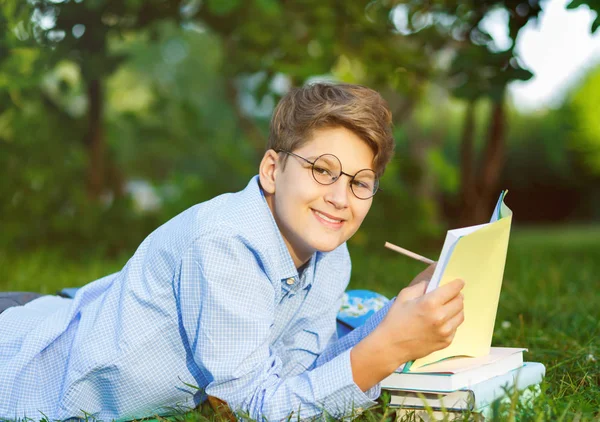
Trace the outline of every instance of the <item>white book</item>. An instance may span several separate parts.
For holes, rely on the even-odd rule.
[[[504,191],[498,200],[489,223],[487,223],[461,228],[453,229],[448,231],[445,240],[438,262],[431,279],[427,286],[426,293],[428,293],[436,289],[439,285],[445,268],[457,243],[461,238],[477,231],[499,220],[504,215],[512,215],[512,211],[503,204]]]
[[[543,364],[535,362],[525,362],[522,367],[474,385],[468,388],[446,393],[442,392],[431,392],[400,390],[390,390],[390,406],[417,409],[423,409],[427,406],[434,410],[446,409],[452,411],[479,411],[489,405],[494,401],[503,397],[514,389],[521,391],[532,385],[539,384],[545,375],[545,368]]]
[[[492,347],[488,355],[476,358],[464,357],[451,358],[421,368],[416,372],[405,373],[397,371],[385,378],[381,383],[381,388],[392,390],[403,390],[449,392],[472,386],[479,383],[521,367],[523,363],[523,353],[526,349],[516,348]]]

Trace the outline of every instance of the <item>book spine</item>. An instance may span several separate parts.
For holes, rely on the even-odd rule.
[[[545,374],[545,368],[543,364],[535,362],[525,362],[521,368],[493,378],[487,382],[483,382],[472,386],[469,390],[472,391],[475,399],[475,409],[480,409],[488,405],[494,401],[512,392],[515,387],[518,391],[523,390],[532,385],[539,384],[542,380]]]

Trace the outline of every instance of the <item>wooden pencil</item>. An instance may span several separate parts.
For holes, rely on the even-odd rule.
[[[412,258],[428,264],[432,264],[435,262],[434,261],[430,259],[410,251],[406,249],[393,244],[389,242],[385,242],[385,247],[394,251],[405,255]]]

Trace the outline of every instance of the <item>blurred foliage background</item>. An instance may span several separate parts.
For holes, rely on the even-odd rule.
[[[382,187],[363,226],[350,241],[353,264],[352,288],[370,288],[391,297],[424,266],[383,249],[387,240],[436,259],[446,228],[486,222],[501,188],[510,190],[506,202],[514,212],[513,228],[493,344],[529,347],[528,359],[545,363],[548,372],[547,399],[541,400],[527,420],[598,420],[600,405],[600,316],[598,291],[600,223],[600,66],[588,66],[555,106],[528,112],[514,104],[507,87],[514,81],[528,81],[534,76],[517,53],[516,41],[524,27],[537,20],[549,3],[536,0],[353,0],[7,0],[0,0],[0,271],[0,290],[55,292],[63,287],[81,285],[121,268],[140,242],[155,228],[192,205],[223,193],[242,189],[255,173],[265,148],[270,117],[276,102],[292,87],[319,80],[360,83],[380,91],[390,104],[394,115],[396,155],[382,179]],[[567,8],[596,11],[586,30],[596,34],[600,25],[600,0],[567,0]],[[501,42],[486,30],[485,22],[499,12],[509,43]]]
[[[507,201],[515,213],[516,225],[539,224],[587,223],[600,221],[600,68],[591,68],[558,107],[529,113],[517,111],[506,92],[508,83],[533,77],[515,52],[515,41],[524,25],[537,18],[545,5],[536,0],[424,1],[360,0],[342,3],[332,0],[204,0],[0,0],[0,250],[26,253],[40,248],[63,251],[73,258],[89,254],[116,256],[131,252],[154,228],[190,206],[224,192],[241,190],[256,171],[266,143],[269,119],[276,102],[292,87],[320,79],[364,84],[381,92],[393,110],[398,153],[386,172],[369,217],[351,243],[359,248],[380,247],[385,240],[421,249],[438,242],[447,227],[484,222],[501,188],[510,190]],[[481,24],[490,13],[503,9],[511,45],[503,50]],[[568,7],[600,10],[598,1],[571,0]],[[596,18],[588,30],[597,31],[600,18]]]

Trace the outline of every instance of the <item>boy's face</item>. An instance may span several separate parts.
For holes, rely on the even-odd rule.
[[[267,195],[267,201],[294,261],[297,267],[306,262],[315,251],[331,251],[346,241],[357,231],[368,212],[372,203],[372,198],[365,200],[357,198],[350,189],[350,178],[342,174],[332,185],[321,185],[313,177],[310,164],[297,157],[288,155],[284,170],[272,150],[265,155],[261,164],[261,184]],[[342,165],[343,172],[352,175],[363,169],[372,169],[374,155],[369,146],[353,132],[343,127],[321,129],[315,131],[311,140],[293,152],[313,162],[318,157],[323,154],[332,154],[338,157]],[[271,171],[269,179],[264,181],[263,167],[265,160],[269,162]]]

